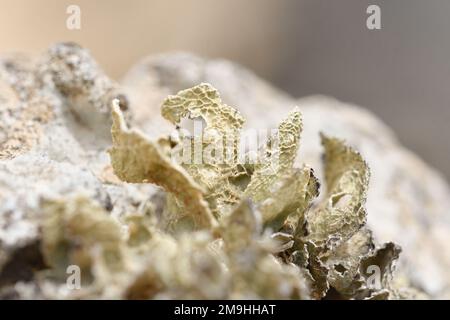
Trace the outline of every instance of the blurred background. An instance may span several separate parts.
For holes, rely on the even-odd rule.
[[[276,86],[297,97],[313,94],[324,94],[368,108],[391,126],[403,143],[450,178],[450,18],[450,1],[446,0],[333,0],[121,0],[0,0],[0,52],[24,52],[36,54],[43,52],[52,42],[72,40],[87,47],[110,76],[119,79],[133,64],[146,55],[172,51],[190,51],[206,57],[230,59],[250,69]],[[367,30],[366,25],[366,9],[372,3],[381,7],[381,30]],[[71,3],[81,7],[81,30],[66,29],[67,8]]]

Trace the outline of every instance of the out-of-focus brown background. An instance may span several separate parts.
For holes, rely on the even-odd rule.
[[[208,57],[221,57],[233,60],[251,69],[262,77],[295,96],[301,96],[319,93],[328,95],[369,108],[393,128],[403,143],[423,157],[428,162],[450,177],[450,18],[450,0],[372,0],[214,0],[78,0],[0,0],[0,52],[16,51],[38,53],[44,51],[53,42],[70,40],[78,42],[89,49],[107,72],[117,79],[135,62],[146,55],[178,50],[189,51]],[[366,9],[369,4],[378,4],[381,8],[382,30],[371,31],[366,28]],[[67,30],[66,25],[66,9],[71,3],[81,6],[81,30]]]

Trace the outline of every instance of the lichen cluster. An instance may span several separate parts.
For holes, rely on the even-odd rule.
[[[147,299],[162,298],[185,299],[318,299],[325,298],[348,299],[373,299],[402,298],[392,281],[392,273],[401,248],[391,242],[378,247],[366,225],[365,203],[369,179],[369,168],[359,153],[340,140],[322,135],[324,149],[325,189],[319,198],[319,182],[310,166],[295,167],[294,162],[299,148],[302,125],[300,112],[295,108],[280,124],[276,133],[261,152],[267,161],[251,164],[239,161],[237,155],[238,141],[232,145],[232,161],[180,164],[171,157],[178,144],[170,135],[151,139],[138,130],[128,128],[117,100],[112,107],[112,146],[109,152],[114,173],[126,183],[156,184],[164,190],[164,203],[160,211],[151,201],[134,212],[124,212],[118,220],[88,197],[82,195],[58,200],[45,200],[42,204],[45,220],[41,245],[44,258],[49,267],[42,275],[47,282],[64,286],[67,265],[76,265],[81,268],[82,288],[66,294],[70,298],[116,298]],[[244,120],[237,110],[222,103],[218,93],[210,84],[202,84],[167,98],[162,104],[162,116],[178,127],[184,118],[202,118],[207,125],[203,130],[203,147],[224,143],[218,136],[235,135],[243,128]],[[373,270],[378,270],[379,281],[373,282]],[[276,157],[277,167],[270,166]]]

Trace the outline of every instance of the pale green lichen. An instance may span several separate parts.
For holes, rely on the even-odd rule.
[[[178,126],[183,118],[195,119],[201,117],[207,125],[202,129],[201,136],[192,137],[193,152],[197,149],[202,150],[199,160],[181,164],[199,185],[206,190],[205,196],[215,216],[219,217],[232,208],[240,199],[239,188],[230,181],[239,174],[237,163],[237,152],[239,141],[239,136],[244,120],[237,110],[222,103],[218,92],[211,85],[203,83],[193,88],[181,91],[177,95],[171,96],[164,100],[162,107],[162,116]],[[219,152],[228,152],[229,161],[221,161],[217,164],[215,160],[205,159],[203,150],[209,149]],[[231,141],[231,147],[226,145],[226,141]],[[197,155],[193,155],[193,160],[196,160]],[[195,145],[197,142],[201,146]]]
[[[267,198],[271,192],[269,189],[278,178],[288,170],[292,168],[299,146],[300,134],[302,129],[301,116],[299,110],[294,110],[279,126],[277,134],[269,140],[265,151],[266,159],[262,164],[257,165],[253,174],[250,182],[244,193],[256,201],[261,201]]]
[[[210,130],[215,130],[223,135],[229,132],[241,129],[244,122],[244,120],[237,110],[222,103],[221,99],[217,90],[207,83],[203,83],[195,87],[181,91],[176,95],[170,96],[164,100],[161,111],[163,117],[175,124],[179,124],[183,118],[191,118],[202,117],[206,123],[206,134]]]
[[[327,189],[325,198],[321,203],[316,210],[311,211],[308,216],[309,240],[321,244],[327,242],[331,245],[334,242],[346,241],[366,223],[366,212],[364,207],[370,175],[368,166],[360,154],[344,144],[342,141],[322,135],[322,143],[325,149],[325,177]]]
[[[128,130],[118,105],[114,105],[112,111],[113,123],[111,131],[113,142],[113,146],[110,151],[111,161],[115,174],[121,179],[127,182],[138,183],[153,183],[161,186],[167,191],[172,193],[179,202],[200,227],[215,227],[217,224],[215,219],[212,215],[203,197],[203,192],[201,188],[189,174],[181,167],[177,164],[171,161],[168,153],[169,141],[163,138],[155,142],[148,139],[141,133],[136,130]]]
[[[128,183],[155,183],[168,192],[161,217],[153,211],[124,213],[125,220],[117,221],[85,197],[45,202],[42,207],[46,217],[43,230],[43,253],[52,273],[57,276],[68,263],[81,264],[91,278],[84,297],[222,299],[236,298],[291,299],[329,298],[382,299],[402,297],[391,278],[401,248],[391,242],[378,247],[366,225],[366,213],[364,207],[369,180],[369,169],[361,155],[342,141],[321,135],[324,148],[326,191],[320,203],[313,203],[319,193],[319,183],[311,168],[293,166],[298,151],[302,126],[300,111],[294,110],[281,123],[276,134],[271,137],[262,152],[266,161],[250,165],[239,161],[237,139],[232,146],[233,162],[177,164],[172,156],[177,143],[166,136],[153,141],[137,130],[127,128],[119,107],[114,105],[112,111],[113,124],[112,129],[113,146],[110,151],[112,167],[119,178]],[[221,102],[218,92],[207,83],[182,91],[163,102],[162,115],[177,126],[184,117],[201,117],[206,123],[201,144],[216,147],[224,141],[221,136],[238,134],[244,122],[239,112]],[[370,266],[380,269],[380,286],[376,288],[370,286]]]
[[[103,208],[84,196],[80,195],[75,197],[60,199],[46,199],[42,201],[41,208],[45,213],[42,234],[42,253],[45,261],[51,268],[50,277],[66,282],[68,266],[75,266],[80,269],[82,290],[77,293],[81,296],[94,296],[98,290],[104,290],[106,286],[111,286],[116,284],[124,270],[128,269],[127,265],[130,261],[125,245],[125,236],[121,231],[121,225],[106,213]]]

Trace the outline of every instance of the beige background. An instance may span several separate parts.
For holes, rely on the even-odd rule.
[[[88,47],[102,66],[111,76],[118,78],[137,60],[149,54],[180,50],[191,51],[207,57],[223,57],[240,63],[295,96],[322,93],[369,108],[391,126],[405,144],[450,177],[450,124],[450,61],[450,1],[392,0],[388,1],[374,0],[214,0],[86,0],[82,1],[48,0],[0,0],[0,52],[20,51],[38,53],[44,51],[51,42],[72,40]],[[369,4],[379,4],[382,12],[382,31],[370,31],[365,27],[366,9]],[[80,5],[82,12],[82,30],[72,31],[66,29],[66,7],[71,4]]]

